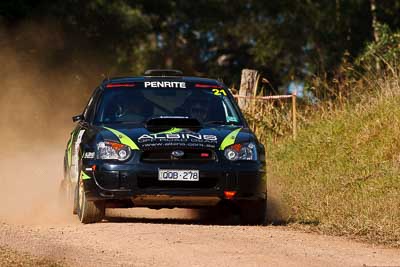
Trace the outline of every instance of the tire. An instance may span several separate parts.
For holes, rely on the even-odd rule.
[[[242,201],[240,204],[240,220],[241,224],[246,225],[263,225],[267,224],[267,200],[265,199],[259,199],[261,200],[256,200]]]
[[[104,201],[89,201],[86,199],[86,195],[84,192],[83,183],[79,182],[79,186],[77,186],[78,190],[78,208],[77,212],[79,219],[83,224],[87,224],[99,222],[104,218],[105,214],[105,205]]]

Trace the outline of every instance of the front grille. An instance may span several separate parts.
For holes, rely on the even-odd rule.
[[[160,181],[159,182],[158,177],[150,176],[138,176],[137,179],[137,184],[139,188],[173,188],[177,189],[182,188],[198,188],[203,189],[212,188],[216,186],[218,182],[218,178],[212,177],[201,177],[200,176],[199,181]]]
[[[202,149],[165,149],[161,150],[151,150],[142,152],[141,160],[147,162],[171,161],[202,162],[207,162],[216,160],[216,155],[212,150]],[[179,158],[172,156],[172,151],[180,150],[184,152],[183,156]]]

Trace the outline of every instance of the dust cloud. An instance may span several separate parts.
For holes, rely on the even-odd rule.
[[[0,194],[2,201],[0,205],[0,221],[24,223],[49,222],[62,221],[69,217],[63,208],[59,206],[58,195],[59,185],[63,175],[63,160],[65,146],[73,126],[71,116],[81,112],[94,87],[101,79],[100,71],[93,66],[97,66],[93,60],[86,59],[68,52],[62,31],[53,23],[30,22],[10,30],[0,27],[0,138],[1,142],[0,157]]]

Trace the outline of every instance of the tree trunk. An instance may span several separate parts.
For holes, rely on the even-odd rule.
[[[376,7],[376,0],[370,0],[370,7],[372,19],[372,27],[373,31],[374,41],[377,42],[379,41],[379,36],[377,30],[377,26],[378,20],[377,22]]]
[[[376,0],[370,0],[370,7],[372,19],[372,25],[374,41],[377,42],[379,42],[379,36],[377,26],[378,28],[378,23],[377,19],[376,10],[377,6],[376,5]],[[379,73],[380,69],[380,64],[378,59],[376,62],[376,69]]]
[[[340,27],[341,25],[340,26],[341,22],[341,9],[340,0],[336,0],[336,27]]]
[[[242,96],[256,96],[257,88],[259,79],[259,75],[257,71],[255,70],[247,69],[243,69],[242,71],[240,88],[239,91],[239,95]],[[239,98],[238,102],[239,106],[242,110],[244,110],[248,109],[251,105],[252,100],[243,98]]]

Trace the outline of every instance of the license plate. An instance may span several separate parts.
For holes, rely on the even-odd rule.
[[[163,181],[199,181],[199,171],[197,170],[179,170],[163,169],[159,169],[158,174],[158,180]]]

